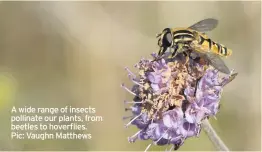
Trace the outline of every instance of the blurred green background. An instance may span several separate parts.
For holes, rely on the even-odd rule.
[[[225,88],[223,93],[221,110],[217,116],[217,120],[210,120],[218,133],[231,150],[238,151],[247,151],[260,150],[261,136],[260,86],[261,28],[261,1],[253,2],[214,2],[179,2],[174,2],[0,2],[0,74],[7,77],[0,79],[0,89],[7,91],[6,97],[0,98],[1,106],[0,116],[1,120],[0,143],[0,150],[114,150],[144,150],[150,141],[138,141],[132,145],[127,142],[127,137],[132,135],[136,132],[136,128],[124,129],[122,117],[129,114],[124,111],[123,99],[131,99],[131,96],[120,88],[120,84],[124,82],[130,86],[124,67],[127,66],[134,70],[133,66],[142,57],[149,57],[150,52],[157,52],[157,41],[155,34],[161,32],[164,27],[182,27],[189,26],[202,19],[212,17],[219,20],[219,26],[208,34],[213,40],[225,45],[233,50],[233,55],[226,60],[229,67],[235,69],[239,74],[236,79]],[[104,115],[104,122],[90,124],[89,129],[93,137],[91,141],[77,140],[73,141],[51,140],[44,141],[10,140],[10,108],[14,105],[18,106],[29,105],[37,107],[62,107],[69,105],[80,107],[86,107],[90,105],[97,108],[97,115]],[[200,151],[215,150],[203,131],[201,137],[187,140],[180,150]],[[149,150],[163,150],[167,147],[153,146]],[[9,75],[13,76],[13,81],[6,79]]]

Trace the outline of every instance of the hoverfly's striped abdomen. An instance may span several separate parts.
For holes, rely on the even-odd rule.
[[[202,45],[202,47],[206,48],[212,52],[218,55],[223,57],[227,57],[231,55],[232,54],[232,50],[229,49],[223,45],[213,41],[205,36],[199,35],[199,45]]]
[[[221,44],[215,43],[221,47],[220,54],[226,57],[230,56],[232,54],[232,50],[230,49],[229,49],[223,45]]]

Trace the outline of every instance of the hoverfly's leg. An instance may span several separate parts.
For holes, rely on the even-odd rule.
[[[158,56],[162,56],[161,55],[163,51],[163,47],[160,47],[159,51],[158,52]]]
[[[174,52],[173,52],[171,57],[174,57],[180,53],[183,53],[185,51],[184,46],[186,46],[182,43],[176,43],[178,44],[174,44]]]
[[[188,48],[184,48],[184,51],[183,52],[186,58],[186,60],[185,64],[187,64],[189,62],[190,58],[190,53],[188,51],[189,49]]]
[[[163,56],[167,49],[167,47],[161,47],[158,53],[158,56]]]
[[[187,55],[186,56],[186,60],[185,64],[188,64],[190,59],[189,55],[186,53]]]
[[[152,62],[160,60],[165,56],[162,54],[165,54],[161,52],[166,52],[162,50],[165,48],[161,47],[156,58],[153,60],[152,61]]]
[[[174,49],[173,53],[172,53],[171,57],[175,57],[178,53],[177,54],[178,50],[177,52],[179,46],[178,45],[174,45],[173,49]]]

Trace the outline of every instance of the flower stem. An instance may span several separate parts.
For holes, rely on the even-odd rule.
[[[228,148],[220,138],[217,134],[216,132],[211,125],[207,119],[205,119],[204,121],[203,119],[202,126],[202,127],[213,144],[214,144],[215,148],[219,151],[227,151],[229,152],[229,149]]]

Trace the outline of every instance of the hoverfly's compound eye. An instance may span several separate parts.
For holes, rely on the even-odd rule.
[[[166,47],[170,47],[172,44],[172,34],[170,32],[166,32],[163,37],[162,41],[162,45]]]
[[[170,28],[165,28],[162,32],[161,34],[157,34],[157,37],[159,37],[158,42],[158,44],[161,48],[162,47],[166,48],[171,46],[172,44],[172,38],[173,40],[172,35]]]

